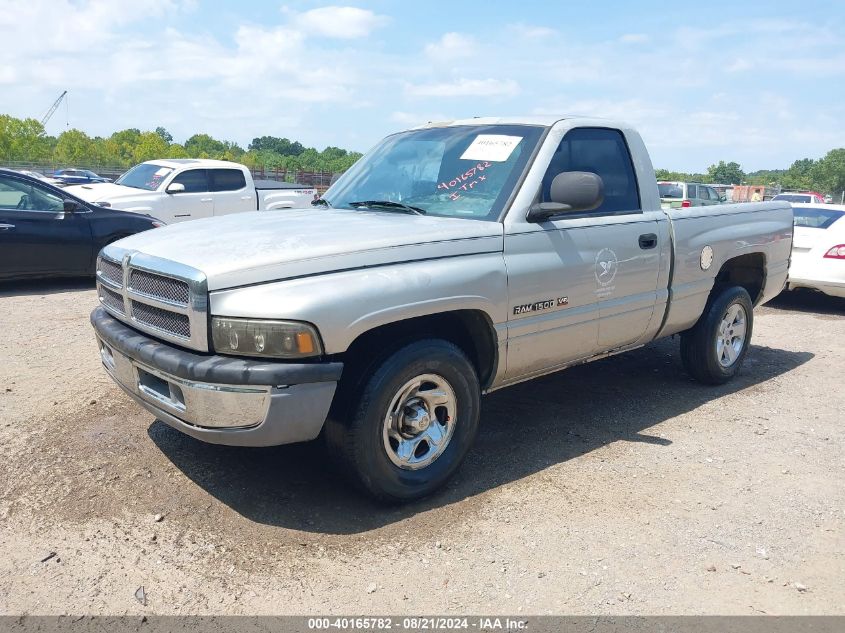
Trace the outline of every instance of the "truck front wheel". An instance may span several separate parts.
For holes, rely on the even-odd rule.
[[[737,286],[723,288],[713,293],[705,308],[705,312],[693,328],[681,335],[681,357],[686,370],[694,379],[707,384],[723,384],[735,376],[739,371],[747,353],[751,338],[753,322],[753,308],[750,296],[744,288]]]
[[[349,403],[344,420],[333,416],[325,423],[328,448],[363,490],[379,500],[390,502],[404,502],[428,495],[443,485],[456,471],[472,444],[478,428],[480,401],[479,381],[473,365],[458,347],[444,340],[432,339],[415,342],[403,347],[378,364],[370,376],[357,381],[352,393],[346,394]]]

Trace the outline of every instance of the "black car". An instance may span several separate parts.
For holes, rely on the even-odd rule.
[[[89,170],[68,168],[55,171],[51,178],[57,179],[66,185],[78,185],[96,183],[111,182],[111,179],[99,175]]]
[[[148,215],[104,208],[84,201],[56,187],[39,180],[8,169],[0,169],[0,280],[60,276],[81,276],[94,274],[96,256],[102,247],[120,238],[163,225],[163,223]]]

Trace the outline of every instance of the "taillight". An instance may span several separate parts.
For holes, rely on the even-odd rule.
[[[691,201],[687,199],[682,201],[681,206],[683,208],[687,208],[692,206]]]
[[[824,258],[841,259],[845,260],[845,244],[841,244],[830,248],[824,256]]]

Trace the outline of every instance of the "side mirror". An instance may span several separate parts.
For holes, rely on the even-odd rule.
[[[63,212],[67,214],[71,214],[80,211],[82,207],[79,202],[71,199],[63,199]]]
[[[185,188],[184,184],[180,183],[171,183],[166,189],[166,193],[172,194],[185,192]]]
[[[554,216],[565,213],[581,212],[592,210],[600,206],[604,199],[603,182],[600,176],[591,172],[572,171],[559,173],[552,181],[550,191],[550,202],[533,204],[527,216],[527,221],[535,223],[545,221]]]

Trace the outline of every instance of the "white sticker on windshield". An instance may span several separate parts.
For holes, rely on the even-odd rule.
[[[166,167],[162,167],[155,172],[155,176],[164,176],[168,174],[171,170],[171,169]]]
[[[483,160],[495,162],[501,162],[506,161],[523,137],[503,135],[479,134],[473,141],[459,159],[466,160]]]

